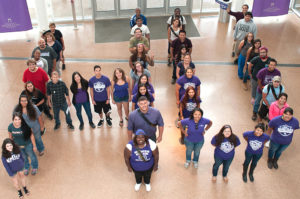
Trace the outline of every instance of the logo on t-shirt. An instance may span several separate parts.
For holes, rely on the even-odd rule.
[[[248,32],[249,32],[250,26],[245,24],[240,24],[239,31]]]
[[[50,56],[50,52],[42,52],[40,56],[43,57],[49,57]]]
[[[261,148],[262,144],[263,143],[257,140],[252,140],[248,142],[250,143],[249,144],[253,151],[255,151]]]
[[[264,79],[264,84],[266,85],[272,82],[272,80],[274,76],[272,75],[266,75]]]
[[[99,82],[94,83],[94,88],[96,92],[102,92],[105,88],[105,84],[103,82],[97,81]]]
[[[293,128],[290,126],[285,124],[280,126],[279,126],[277,130],[278,130],[279,134],[285,137],[288,136],[290,136],[293,132]]]
[[[228,142],[223,142],[220,147],[220,148],[223,152],[227,153],[231,152],[234,148],[234,144],[233,146],[230,142],[226,141]]]
[[[21,131],[12,131],[12,134],[19,135],[24,133]]]
[[[148,157],[148,156],[150,152],[149,150],[140,150],[141,153],[145,160],[146,161],[150,161],[150,157]],[[139,161],[143,162],[143,161],[138,152],[139,151],[136,151],[134,152],[137,158],[135,161]]]
[[[197,104],[192,102],[188,102],[187,104],[186,102],[186,108],[188,111],[192,111],[196,108]]]
[[[184,88],[185,90],[190,86],[194,88],[195,88],[195,83],[189,82],[184,84]]]
[[[20,159],[20,154],[13,154],[10,158],[6,159],[7,163],[11,163],[12,161]]]

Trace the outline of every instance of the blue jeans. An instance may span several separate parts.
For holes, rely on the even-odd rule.
[[[29,156],[31,161],[31,165],[33,169],[38,169],[38,160],[33,150],[33,147],[32,143],[25,145],[25,148],[21,148],[21,152],[24,159],[25,170],[26,168],[27,170],[30,168],[29,159],[28,161],[28,156]]]
[[[238,58],[238,77],[241,79],[243,79],[243,70],[245,63],[246,57],[245,57],[240,53],[239,57]]]
[[[257,163],[260,159],[262,157],[262,153],[260,154],[254,154],[248,153],[246,150],[245,153],[245,160],[243,165],[248,167],[248,166],[252,160],[251,167],[256,167]]]
[[[218,170],[220,165],[223,164],[223,169],[222,173],[223,177],[226,177],[230,166],[233,159],[233,157],[227,160],[224,160],[219,158],[215,156],[214,157],[215,163],[214,163],[212,172],[213,174],[213,176],[217,176]]]
[[[83,120],[81,112],[82,112],[82,105],[88,117],[89,122],[91,123],[93,122],[92,117],[91,109],[90,106],[90,102],[88,101],[83,103],[78,103],[74,104],[74,106],[76,110],[76,114],[80,122],[80,124],[83,124],[84,123]]]
[[[44,147],[45,148],[43,143],[41,135],[41,131],[39,130],[37,131],[33,131],[33,132],[35,139],[37,150],[40,152],[44,151]]]
[[[258,113],[258,108],[259,110],[260,103],[262,99],[262,93],[258,92],[258,90],[256,90],[256,93],[255,100],[253,108],[253,112]]]
[[[56,124],[60,124],[59,113],[60,109],[61,110],[65,113],[66,119],[67,124],[72,124],[72,122],[70,114],[70,109],[68,113],[66,112],[68,108],[68,106],[66,102],[65,103],[59,106],[53,106],[54,117],[55,121]]]
[[[270,147],[268,153],[268,158],[274,159],[272,158],[278,159],[280,159],[278,158],[282,155],[281,154],[290,144],[285,145],[279,144],[276,143],[271,140],[270,143]]]
[[[248,65],[246,65],[246,69],[243,77],[243,83],[244,83],[248,82],[246,81],[251,79],[250,78],[248,71]]]
[[[186,137],[184,140],[184,142],[186,146],[186,162],[190,162],[191,160],[191,155],[194,150],[194,153],[193,162],[197,163],[199,159],[200,151],[204,143],[204,138],[202,141],[194,143],[189,141]]]

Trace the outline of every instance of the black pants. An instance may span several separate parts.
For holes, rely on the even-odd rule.
[[[176,75],[176,71],[177,67],[175,63],[175,57],[173,60],[173,66],[172,79],[176,79],[175,80],[177,79]]]
[[[146,184],[150,184],[150,180],[153,169],[153,168],[152,166],[149,170],[143,171],[137,171],[133,170],[135,175],[136,181],[137,185],[138,184],[142,183],[142,178],[144,178],[144,183]]]

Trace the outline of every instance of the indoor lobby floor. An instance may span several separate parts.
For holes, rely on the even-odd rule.
[[[211,119],[214,124],[205,135],[205,142],[200,154],[199,169],[194,169],[191,165],[187,170],[183,165],[185,161],[185,146],[178,143],[179,131],[175,126],[177,111],[175,100],[175,86],[170,84],[172,68],[167,66],[167,40],[152,40],[150,53],[155,55],[155,66],[150,68],[152,79],[156,94],[154,105],[161,111],[165,124],[163,139],[158,145],[160,153],[159,170],[153,173],[151,181],[152,191],[148,193],[143,185],[138,193],[134,191],[135,180],[133,173],[128,173],[123,156],[123,151],[127,142],[126,121],[123,128],[119,127],[116,106],[112,105],[113,125],[111,129],[105,125],[100,128],[92,129],[88,126],[86,115],[83,113],[86,124],[83,131],[78,130],[79,123],[73,105],[70,110],[75,130],[69,130],[66,125],[64,116],[61,112],[62,127],[58,130],[53,132],[54,122],[44,118],[47,131],[43,138],[46,149],[44,156],[39,157],[39,168],[37,176],[27,176],[28,186],[32,196],[24,198],[41,199],[53,199],[142,198],[173,199],[220,198],[230,199],[241,198],[278,198],[295,199],[300,198],[300,155],[300,130],[296,131],[292,143],[279,160],[279,170],[267,169],[267,151],[265,147],[263,157],[259,162],[254,174],[255,181],[246,183],[242,182],[242,166],[246,144],[242,137],[244,131],[253,130],[255,123],[251,120],[252,108],[250,101],[250,91],[244,91],[241,82],[237,76],[237,66],[232,64],[231,50],[233,40],[232,21],[228,24],[219,23],[218,18],[213,16],[200,18],[192,16],[201,36],[197,38],[191,38],[193,45],[192,57],[196,67],[196,75],[201,79],[201,107],[204,111],[204,117]],[[65,54],[67,67],[61,78],[70,86],[72,73],[77,70],[87,79],[93,76],[93,67],[96,63],[101,65],[103,74],[112,77],[113,70],[117,67],[122,67],[129,76],[128,57],[129,59],[128,42],[95,44],[94,39],[94,24],[90,22],[80,23],[78,30],[73,30],[72,25],[58,25],[64,36],[66,48]],[[300,120],[300,77],[300,19],[292,13],[286,16],[266,18],[255,18],[258,30],[258,37],[269,50],[269,56],[276,58],[279,64],[278,68],[282,74],[283,83],[289,96],[288,103],[294,110],[294,116]],[[26,32],[0,34],[0,84],[2,92],[0,94],[0,141],[8,136],[7,127],[11,121],[12,110],[17,103],[19,95],[23,89],[22,75],[26,67],[26,58],[30,56],[33,48],[37,45],[40,33],[37,28]],[[230,124],[241,141],[241,145],[236,148],[236,154],[228,174],[229,181],[226,185],[221,178],[221,166],[216,184],[211,182],[214,148],[210,143],[211,139],[224,124]],[[6,199],[17,198],[17,194],[3,166],[0,166],[0,198]],[[94,123],[98,123],[99,117],[93,112]]]

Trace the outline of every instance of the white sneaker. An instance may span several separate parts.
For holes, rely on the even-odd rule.
[[[270,141],[268,141],[265,143],[265,147],[269,148],[270,145]]]
[[[188,168],[190,164],[190,162],[186,162],[184,165],[185,168]]]
[[[134,186],[135,191],[139,191],[140,187],[141,187],[141,183],[139,184],[135,184],[135,188]]]
[[[151,187],[150,184],[145,184],[146,187],[146,191],[149,192],[151,191]]]
[[[194,164],[194,168],[196,168],[197,170],[198,166],[198,163],[196,162],[192,163]]]

